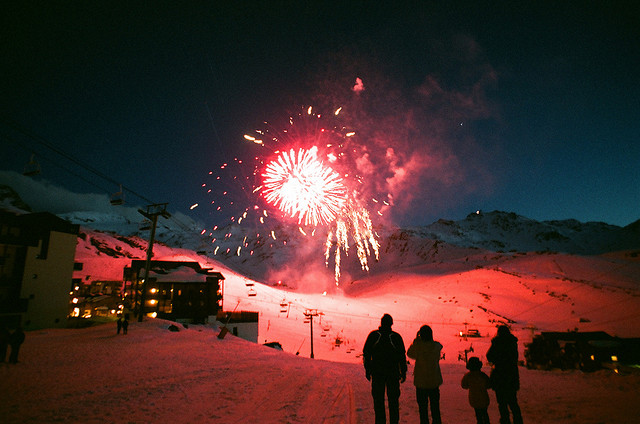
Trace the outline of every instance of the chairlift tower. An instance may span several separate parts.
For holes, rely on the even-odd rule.
[[[304,313],[305,317],[309,320],[310,324],[310,338],[311,342],[310,343],[311,349],[310,358],[314,360],[313,339],[313,317],[318,316],[319,314],[317,310],[318,309],[306,309]]]
[[[147,251],[142,289],[140,296],[140,305],[138,311],[138,322],[142,322],[144,313],[145,296],[152,255],[153,246],[157,224],[158,216],[161,216],[167,219],[171,217],[170,213],[166,209],[168,203],[163,203],[161,204],[156,204],[148,205],[146,211],[138,208],[138,212],[151,221],[152,225],[151,225],[149,241]]]

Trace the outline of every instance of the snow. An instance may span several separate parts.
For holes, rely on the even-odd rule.
[[[234,423],[373,423],[373,411],[369,383],[360,364],[314,360],[245,341],[228,334],[223,340],[217,339],[218,329],[205,326],[180,327],[180,332],[167,331],[171,322],[150,319],[140,323],[132,321],[127,335],[116,335],[115,323],[83,329],[56,329],[28,333],[18,365],[0,365],[0,415],[3,423],[195,423],[199,422]],[[522,388],[518,394],[525,422],[561,424],[635,423],[640,415],[640,375],[622,375],[603,370],[597,373],[534,371],[521,368]],[[444,381],[441,391],[441,407],[444,423],[472,423],[476,420],[460,382],[465,370],[463,364],[447,361],[442,365]],[[409,379],[402,385],[400,403],[401,423],[418,423],[415,390]],[[499,421],[495,397],[491,391],[490,415],[493,422]]]
[[[297,246],[310,241],[292,236],[289,244],[255,252],[254,256],[208,257],[194,252],[206,251],[199,230],[161,227],[153,249],[154,260],[195,261],[224,275],[224,310],[259,311],[258,345],[230,335],[218,340],[219,328],[212,326],[179,326],[180,332],[167,331],[171,322],[152,319],[131,323],[128,335],[116,335],[115,322],[84,329],[53,329],[28,332],[17,365],[0,364],[0,423],[199,423],[366,423],[374,421],[370,389],[359,356],[368,332],[378,327],[382,314],[389,313],[408,347],[420,326],[428,323],[444,347],[441,406],[444,423],[475,423],[475,416],[459,383],[466,370],[457,357],[468,348],[483,361],[497,324],[509,323],[519,340],[520,356],[536,331],[604,331],[619,337],[640,337],[640,261],[637,250],[588,256],[560,253],[535,243],[536,251],[502,253],[484,249],[497,239],[509,252],[524,233],[537,234],[540,230],[528,220],[507,219],[500,213],[472,218],[484,225],[476,228],[467,223],[439,222],[427,230],[438,235],[439,241],[395,229],[382,240],[380,262],[373,264],[371,273],[343,279],[339,288],[325,282]],[[608,370],[593,373],[521,370],[520,402],[525,422],[572,424],[636,423],[640,412],[640,374],[619,375]],[[124,267],[146,255],[147,241],[137,233],[140,218],[134,208],[125,219],[106,212],[67,213],[67,217],[82,225],[75,258],[84,268],[73,275],[85,281],[121,281]],[[246,275],[265,276],[264,268],[278,268],[281,272],[307,274],[307,281],[279,286],[262,284]],[[401,423],[419,422],[411,375],[401,387]],[[311,359],[310,324],[304,322],[304,312],[311,309],[319,314],[313,319],[313,359]],[[477,329],[483,337],[464,339],[458,334],[465,329]],[[494,392],[489,410],[492,422],[499,422]],[[594,224],[581,233],[581,239],[588,239],[602,227]],[[457,238],[478,243],[453,245],[441,241]],[[284,351],[268,348],[261,343],[278,341]],[[575,222],[550,224],[573,229]]]
[[[49,330],[28,334],[18,366],[3,365],[0,390],[10,395],[0,400],[0,416],[7,416],[7,423],[50,422],[121,422],[132,423],[163,422],[182,423],[205,422],[230,423],[362,423],[374,421],[370,390],[359,356],[367,333],[378,326],[381,315],[388,312],[394,317],[394,327],[409,345],[419,326],[428,322],[445,348],[441,405],[445,422],[474,423],[474,415],[459,384],[465,369],[457,354],[471,347],[483,361],[497,322],[512,319],[522,355],[525,342],[531,341],[530,325],[540,330],[602,330],[624,337],[635,337],[640,324],[638,286],[637,263],[599,257],[589,261],[558,255],[522,256],[500,259],[499,266],[461,269],[457,263],[423,265],[381,274],[347,284],[341,289],[324,294],[282,289],[265,285],[200,258],[225,276],[225,310],[259,311],[259,342],[279,341],[284,351],[275,350],[228,335],[219,341],[217,328],[196,325],[177,333],[167,331],[168,322],[151,319],[142,323],[132,322],[128,335],[115,335],[115,323],[82,330]],[[601,371],[596,373],[532,371],[521,368],[522,388],[519,395],[525,422],[558,423],[633,423],[640,414],[640,376]],[[419,422],[411,378],[402,386],[401,417],[404,423]],[[315,308],[320,314],[314,320],[314,361],[310,357],[310,325],[304,323],[304,311]],[[162,259],[197,259],[197,255],[158,246]],[[485,337],[464,339],[457,336],[466,323]],[[497,423],[497,405],[491,392],[490,417]],[[255,297],[248,296],[249,289],[257,292]]]
[[[629,272],[638,262],[623,262],[617,257],[586,261],[560,255],[523,255],[501,260],[500,267],[460,269],[459,264],[442,263],[412,267],[345,284],[343,288],[326,294],[289,290],[263,285],[212,262],[204,263],[225,274],[225,310],[259,311],[259,345],[230,335],[218,340],[219,327],[192,325],[177,332],[167,330],[171,322],[152,319],[131,323],[128,335],[116,335],[115,322],[85,329],[56,329],[28,332],[18,365],[0,365],[0,414],[3,423],[81,422],[86,423],[212,422],[221,423],[365,423],[373,421],[372,400],[359,355],[367,333],[377,327],[384,312],[394,316],[394,327],[409,345],[421,324],[430,324],[446,355],[442,363],[444,382],[440,392],[444,423],[473,423],[476,419],[459,382],[466,371],[457,354],[469,348],[483,360],[496,324],[510,318],[522,352],[532,334],[530,328],[563,331],[578,325],[582,331],[601,330],[624,337],[638,336],[640,298],[637,294],[638,274]],[[518,394],[525,422],[569,424],[635,423],[640,415],[640,374],[617,374],[609,370],[592,373],[530,370],[521,367],[522,388]],[[404,424],[419,422],[411,375],[402,386],[401,419]],[[314,320],[314,359],[310,359],[310,324],[304,323],[304,311],[315,308],[319,314]],[[197,259],[197,255],[158,246],[163,258]],[[458,336],[465,324],[480,331],[482,337],[465,339]],[[499,419],[493,391],[489,414],[495,423]],[[281,342],[283,352],[261,345],[269,341]],[[579,322],[580,317],[589,317],[591,322]],[[256,296],[248,296],[248,290],[255,290]]]

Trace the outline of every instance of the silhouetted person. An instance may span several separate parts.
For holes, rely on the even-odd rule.
[[[4,325],[0,325],[0,362],[4,362],[6,359],[9,342],[10,337],[10,333],[6,326],[3,324]]]
[[[122,326],[123,322],[122,317],[119,317],[117,321],[117,334],[121,334],[120,333],[122,329]]]
[[[520,386],[519,378],[517,338],[511,334],[509,328],[505,325],[498,326],[497,335],[492,340],[491,345],[486,355],[487,361],[494,365],[490,378],[491,388],[495,391],[500,415],[500,424],[511,424],[509,409],[513,415],[513,424],[522,424],[522,420],[521,411],[517,401],[517,392]]]
[[[469,371],[463,377],[461,381],[462,388],[469,390],[468,398],[470,406],[474,408],[477,424],[490,424],[489,416],[487,411],[490,401],[488,390],[490,386],[490,379],[488,375],[481,371],[482,367],[482,363],[478,357],[472,357],[468,359],[466,367]]]
[[[123,334],[127,334],[128,330],[129,321],[127,316],[125,316],[123,321],[122,322],[122,328]]]
[[[443,347],[439,342],[433,340],[433,333],[431,327],[427,325],[423,325],[418,332],[416,337],[407,351],[407,356],[415,360],[414,375],[414,384],[416,388],[416,397],[419,409],[420,424],[429,424],[428,413],[430,407],[431,415],[433,424],[440,424],[441,420],[440,405],[439,406],[440,394],[439,387],[443,382],[439,361],[441,356],[441,351]]]
[[[18,327],[11,335],[9,339],[9,343],[11,350],[9,358],[9,363],[18,363],[18,356],[20,348],[25,339],[25,335],[21,327]]]
[[[378,330],[372,331],[367,338],[363,350],[363,356],[366,378],[371,381],[375,416],[375,424],[386,424],[385,401],[385,389],[387,394],[389,413],[389,423],[394,424],[399,423],[399,409],[400,383],[406,381],[407,366],[404,343],[402,337],[391,329],[394,320],[388,313],[381,318],[381,324]]]

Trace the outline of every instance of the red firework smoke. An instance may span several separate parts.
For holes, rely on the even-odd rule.
[[[330,168],[323,165],[317,156],[317,147],[309,149],[299,149],[296,153],[293,149],[282,153],[274,160],[267,165],[263,174],[263,185],[262,194],[266,200],[293,218],[297,218],[299,224],[310,225],[326,224],[333,221],[343,208],[346,201],[346,189],[340,176]]]

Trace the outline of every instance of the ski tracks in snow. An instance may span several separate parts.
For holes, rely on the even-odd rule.
[[[233,422],[238,423],[248,422],[259,415],[262,423],[308,423],[339,424],[357,424],[355,400],[352,385],[345,376],[334,372],[328,372],[321,362],[309,362],[291,361],[276,369],[272,369],[270,382],[265,382],[267,387],[246,387],[246,399],[261,399],[256,403],[238,405],[242,413],[238,414]]]

